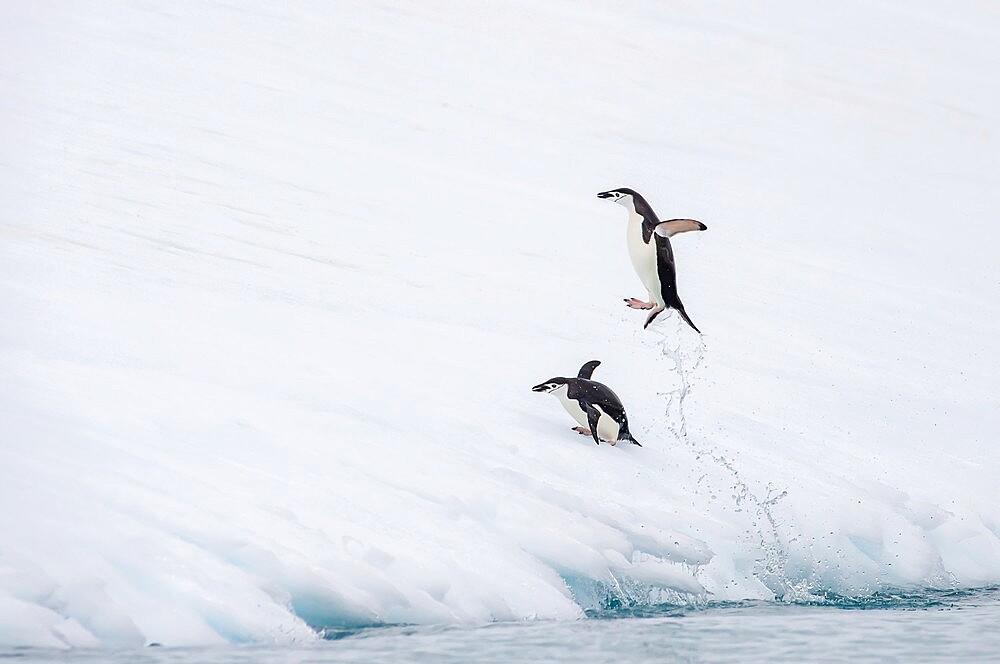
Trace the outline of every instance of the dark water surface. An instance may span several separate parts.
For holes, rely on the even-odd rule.
[[[329,632],[325,641],[305,646],[238,646],[203,648],[148,648],[141,650],[85,650],[61,651],[26,649],[0,651],[0,658],[24,662],[204,662],[210,664],[262,662],[622,662],[819,661],[1000,662],[1000,587],[975,590],[887,593],[859,599],[828,597],[816,602],[794,603],[761,602],[711,603],[698,608],[661,607],[594,612],[587,621],[498,623],[478,627],[400,626]]]

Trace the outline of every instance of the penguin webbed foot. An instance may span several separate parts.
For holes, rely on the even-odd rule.
[[[652,310],[643,326],[643,329],[646,329],[660,313],[661,313],[667,308],[658,306]]]
[[[646,310],[654,308],[654,303],[640,300],[636,298],[625,298],[624,301],[629,308],[635,309]]]
[[[593,435],[590,429],[580,426],[572,427],[572,430],[583,436],[591,436]],[[613,446],[620,441],[599,439],[599,440],[603,440]],[[638,445],[639,443],[632,441],[634,443]]]

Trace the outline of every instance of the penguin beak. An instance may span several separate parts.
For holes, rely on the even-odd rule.
[[[615,195],[611,192],[602,192],[597,194],[598,198],[605,199],[613,197]]]
[[[547,385],[544,383],[532,387],[532,391],[535,392],[546,392],[547,390]]]

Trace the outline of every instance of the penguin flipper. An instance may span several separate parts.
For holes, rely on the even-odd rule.
[[[581,405],[587,414],[589,427],[594,440],[596,444],[600,445],[600,440],[597,433],[598,422],[600,418],[601,414],[593,405],[583,402]]]
[[[597,360],[592,360],[585,363],[580,369],[578,373],[578,378],[587,379],[591,378],[594,370],[602,363]]]
[[[676,234],[691,231],[704,231],[708,227],[703,223],[693,219],[673,219],[659,222],[655,228],[655,233],[661,236],[669,238]]]

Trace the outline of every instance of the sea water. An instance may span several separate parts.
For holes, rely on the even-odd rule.
[[[535,621],[496,623],[474,627],[436,626],[395,626],[353,630],[328,630],[323,641],[306,646],[284,647],[249,645],[208,648],[147,648],[140,650],[60,650],[18,649],[0,651],[0,657],[24,662],[96,662],[233,664],[255,662],[516,662],[520,661],[579,662],[860,661],[1000,661],[1000,587],[972,590],[941,590],[910,593],[883,593],[861,599],[830,597],[821,601],[798,603],[764,602],[709,603],[698,607],[662,607],[595,612],[583,621]]]

